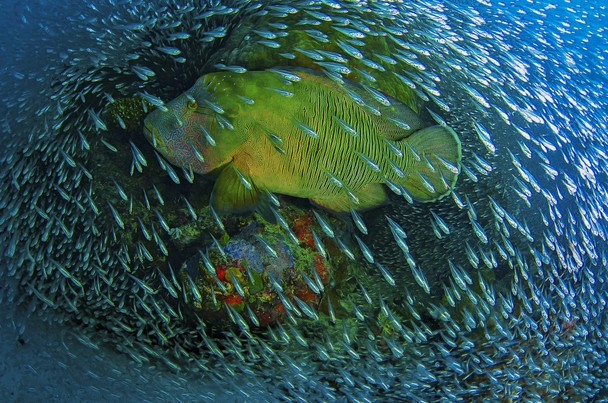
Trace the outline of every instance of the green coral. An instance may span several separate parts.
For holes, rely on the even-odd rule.
[[[143,121],[145,117],[152,109],[152,105],[139,96],[133,96],[135,97],[117,99],[108,105],[104,114],[104,120],[114,128],[119,128],[123,129],[120,123],[119,118],[121,119],[125,126],[124,130],[130,133],[136,133],[141,134],[143,130]]]
[[[191,221],[179,227],[172,228],[171,235],[172,240],[178,243],[183,244],[187,244],[194,240],[199,239],[205,234],[205,230],[198,221]],[[173,223],[173,220],[169,221]]]
[[[378,312],[377,325],[379,328],[379,335],[382,337],[386,337],[390,338],[396,335],[399,335],[400,331],[395,326],[395,322],[381,312]],[[399,314],[393,313],[398,323],[403,323],[403,319]]]
[[[255,294],[263,290],[265,285],[261,276],[257,271],[253,270],[250,271],[252,278],[247,277],[247,285],[251,294]]]

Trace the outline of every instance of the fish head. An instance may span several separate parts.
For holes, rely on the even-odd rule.
[[[213,115],[207,110],[201,107],[204,101],[205,93],[199,80],[194,86],[171,101],[147,115],[144,121],[144,134],[156,150],[164,156],[171,164],[186,168],[190,168],[195,172],[202,174],[208,173],[219,166],[218,153],[213,150],[215,145],[210,133],[215,132],[217,126]]]

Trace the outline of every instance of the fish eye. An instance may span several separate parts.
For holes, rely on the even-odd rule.
[[[197,109],[198,105],[195,99],[189,99],[187,103],[188,108],[192,109],[193,110]]]

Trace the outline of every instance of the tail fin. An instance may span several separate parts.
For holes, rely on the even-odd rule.
[[[443,198],[453,189],[460,171],[461,151],[461,144],[459,138],[453,130],[442,126],[436,125],[419,130],[401,141],[407,147],[408,157],[412,159],[413,163],[406,176],[400,182],[415,200],[427,202]]]

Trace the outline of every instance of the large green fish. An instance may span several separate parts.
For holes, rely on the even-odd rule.
[[[239,73],[223,72],[204,75],[187,91],[160,109],[149,114],[145,120],[145,134],[153,146],[173,164],[204,174],[216,170],[220,171],[211,196],[211,205],[220,213],[247,211],[263,205],[269,192],[310,199],[314,203],[334,212],[369,209],[388,201],[384,185],[417,201],[433,201],[445,196],[454,186],[460,169],[461,149],[460,141],[454,132],[441,126],[428,126],[410,109],[402,103],[371,88],[348,82],[338,82],[312,71],[300,69],[273,69],[266,71]]]

